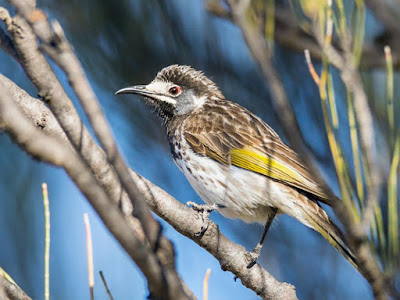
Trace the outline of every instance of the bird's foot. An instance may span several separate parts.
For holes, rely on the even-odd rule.
[[[203,223],[201,227],[200,231],[195,233],[196,236],[201,236],[204,234],[208,227],[209,223],[209,219],[210,213],[214,210],[216,210],[224,207],[224,206],[217,204],[210,204],[212,205],[206,204],[198,204],[194,202],[190,201],[186,203],[187,206],[191,206],[195,211],[200,212],[201,212],[202,216]]]
[[[249,269],[253,267],[256,263],[259,257],[261,252],[262,246],[261,244],[257,244],[257,245],[252,251],[247,254],[247,257],[250,262],[247,266],[247,269]]]

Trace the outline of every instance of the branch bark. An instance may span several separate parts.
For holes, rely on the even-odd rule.
[[[133,232],[139,237],[143,237],[143,230],[136,219],[130,216],[134,210],[127,194],[123,192],[118,177],[101,150],[96,144],[81,120],[74,107],[47,61],[38,49],[37,40],[30,27],[22,16],[18,15],[11,18],[8,12],[1,14],[6,24],[19,58],[19,62],[27,75],[36,87],[41,98],[46,101],[72,144],[76,152],[92,170],[100,184],[105,190],[110,199],[122,207]],[[157,298],[167,297],[172,294],[180,295],[189,290],[181,280],[175,269],[175,261],[174,249],[170,241],[161,234],[157,234],[158,241],[152,249],[157,254],[160,265],[169,280],[167,285],[157,286],[158,290],[150,290]],[[44,16],[36,9],[30,16],[32,21],[39,20]],[[22,2],[27,7],[34,9],[26,3]],[[149,285],[155,289],[156,285]]]
[[[3,126],[6,131],[20,147],[35,158],[57,166],[63,167],[68,174],[92,205],[106,226],[117,239],[121,245],[140,268],[148,280],[150,290],[157,299],[171,299],[176,296],[178,300],[188,298],[177,286],[174,282],[176,279],[177,274],[173,273],[170,269],[166,270],[161,266],[157,257],[147,244],[138,238],[131,229],[128,222],[116,204],[110,201],[107,195],[98,184],[94,176],[77,153],[67,146],[65,142],[56,137],[48,135],[36,128],[18,108],[12,100],[8,91],[3,84],[0,84],[0,120]]]
[[[116,173],[134,208],[133,215],[138,218],[143,228],[146,237],[154,248],[161,231],[159,224],[152,216],[143,198],[131,178],[125,162],[120,154],[112,135],[111,130],[100,107],[98,100],[91,87],[87,79],[83,69],[79,61],[68,42],[59,23],[55,21],[53,23],[53,31],[46,16],[43,12],[33,8],[28,10],[24,4],[24,1],[15,1],[11,1],[30,24],[36,35],[41,41],[41,47],[47,55],[55,61],[66,74],[69,82],[81,104],[100,143],[105,151],[108,162],[113,166]],[[41,17],[32,17],[37,14]]]
[[[21,288],[7,280],[7,279],[1,276],[0,277],[0,298],[4,300],[3,296],[4,296],[11,300],[32,300]]]

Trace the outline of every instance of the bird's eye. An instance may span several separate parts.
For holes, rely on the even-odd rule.
[[[181,92],[182,91],[180,87],[176,85],[173,86],[169,88],[169,93],[173,96],[178,96]]]

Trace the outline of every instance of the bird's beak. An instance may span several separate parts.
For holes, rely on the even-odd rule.
[[[176,100],[168,96],[153,91],[149,89],[147,85],[135,85],[137,86],[127,87],[119,90],[114,94],[136,94],[142,96],[147,100],[151,99],[150,103],[154,105],[156,105],[156,103],[160,103],[164,102],[172,105],[176,105]]]
[[[147,96],[151,97],[151,95],[156,95],[156,94],[146,89],[147,86],[145,85],[137,85],[135,86],[127,87],[119,90],[115,93],[116,95],[121,94],[139,94],[137,95]]]

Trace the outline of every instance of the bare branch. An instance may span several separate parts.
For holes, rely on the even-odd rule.
[[[232,272],[237,277],[241,280],[242,284],[251,289],[264,299],[297,299],[295,287],[287,283],[282,283],[278,281],[270,274],[258,264],[247,270],[248,261],[247,256],[248,253],[245,248],[232,242],[220,232],[217,225],[211,221],[204,235],[201,237],[196,236],[198,229],[202,226],[203,222],[199,215],[192,209],[177,201],[163,190],[146,179],[137,174],[132,171],[131,173],[139,188],[144,194],[148,203],[154,212],[174,227],[177,231],[191,239],[215,257],[219,262],[222,269]]]
[[[32,300],[20,287],[9,281],[5,278],[1,276],[0,277],[0,298],[4,295],[10,299],[11,300]]]
[[[51,29],[46,16],[43,13],[42,17],[36,18],[33,22],[32,15],[36,12],[33,10],[28,10],[24,9],[24,16],[30,23],[36,35],[38,36],[42,43],[41,47],[62,69],[66,74],[70,84],[77,96],[106,154],[108,160],[115,169],[118,176],[134,207],[133,213],[139,220],[150,243],[154,248],[159,236],[160,226],[153,218],[145,202],[142,198],[130,176],[126,165],[118,150],[114,140],[109,126],[99,105],[98,100],[91,87],[86,77],[83,69],[79,61],[68,42],[59,23],[55,21],[53,23],[54,33]],[[24,1],[11,1],[18,8],[18,4],[22,6]]]
[[[130,215],[133,211],[132,206],[126,193],[123,193],[118,177],[113,169],[109,164],[101,149],[97,146],[79,117],[71,101],[66,94],[64,90],[47,61],[39,50],[36,41],[37,39],[29,26],[21,16],[17,15],[11,19],[9,31],[21,59],[19,61],[27,75],[38,90],[41,98],[46,101],[77,152],[91,168],[97,179],[112,200],[121,206],[126,216]],[[174,260],[174,250],[171,242],[161,235],[158,235],[157,249],[152,249],[159,256],[164,268],[168,269],[167,275],[170,277],[168,283],[170,292],[175,291],[182,288],[188,291],[187,287],[182,287],[184,284],[176,272]],[[142,229],[138,228],[138,223],[136,219],[127,217],[131,226],[133,231],[139,236],[143,236]],[[38,10],[34,10],[30,17],[30,21],[34,22],[41,19],[46,16]],[[22,6],[22,10],[26,9],[30,5],[25,6],[23,1],[17,2]],[[168,292],[162,293],[156,290],[155,294],[161,294],[168,295]],[[180,295],[183,291],[174,293]],[[33,8],[28,8],[29,12]]]
[[[120,202],[121,189],[118,178],[108,163],[101,150],[94,142],[87,129],[83,124],[72,102],[67,95],[64,90],[47,61],[38,49],[36,37],[29,26],[24,19],[17,15],[11,19],[10,26],[8,26],[9,33],[19,54],[20,60],[19,62],[23,68],[25,73],[37,89],[41,100],[46,101],[51,111],[56,117],[58,122],[62,127],[74,147],[92,169],[99,181],[106,190],[111,199],[117,203]],[[132,210],[129,200],[125,199],[122,207],[132,212]],[[102,181],[105,177],[108,184],[104,185]]]
[[[7,91],[4,86],[0,85],[0,120],[5,125],[5,129],[15,142],[28,153],[34,157],[57,166],[62,166],[68,174],[92,205],[110,231],[117,239],[122,246],[143,272],[147,279],[150,290],[157,299],[171,299],[175,297],[178,299],[188,299],[187,295],[179,288],[179,284],[173,282],[176,278],[177,274],[172,273],[170,269],[166,271],[161,265],[157,257],[146,243],[143,243],[132,231],[129,224],[120,211],[117,205],[109,200],[102,188],[98,185],[96,180],[92,173],[86,166],[80,157],[58,138],[49,136],[39,130],[27,119],[10,98]]]
[[[110,290],[109,289],[106,281],[102,271],[99,271],[100,276],[103,283],[105,289],[108,295],[110,300],[114,300],[113,296],[112,295]]]

